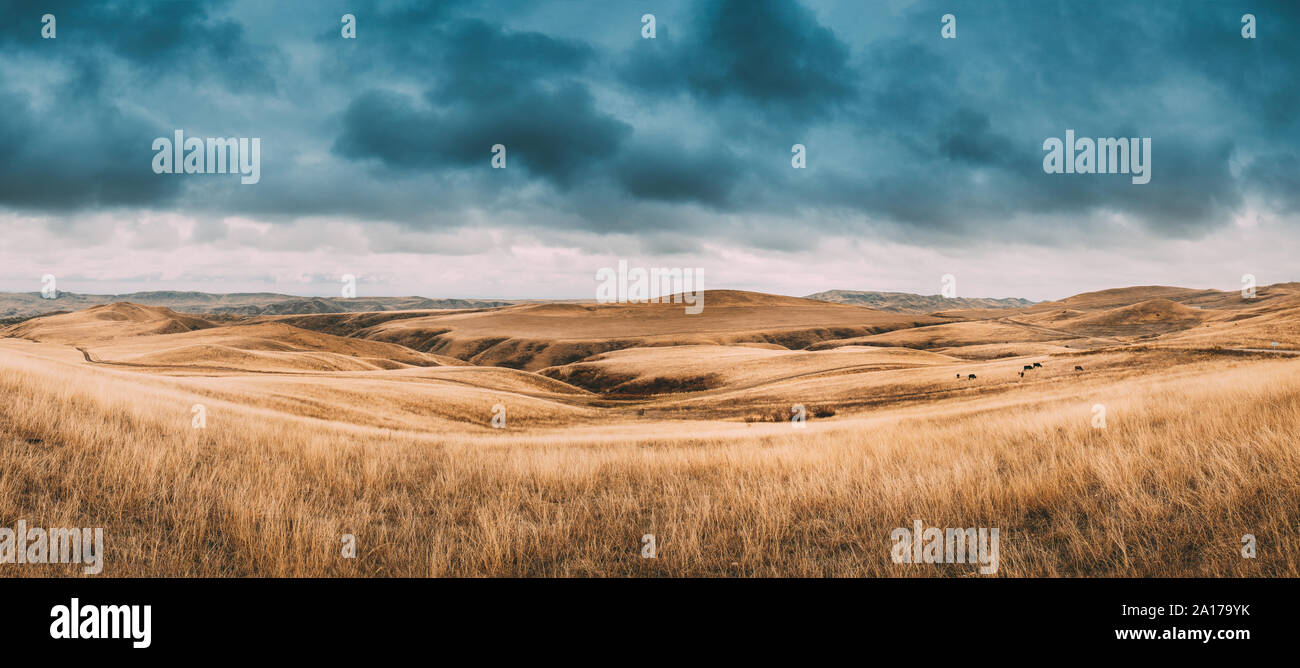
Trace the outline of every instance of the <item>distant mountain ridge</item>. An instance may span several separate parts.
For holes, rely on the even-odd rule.
[[[1030,300],[1019,298],[949,298],[936,295],[921,295],[909,293],[842,290],[829,290],[805,296],[808,299],[862,306],[890,312],[923,314],[949,310],[970,309],[1006,309],[1026,307],[1037,303]]]
[[[122,302],[164,307],[180,312],[221,315],[284,315],[411,310],[484,308],[511,305],[514,301],[463,299],[433,299],[421,297],[363,297],[348,299],[336,297],[306,297],[273,293],[241,293],[221,294],[181,291],[155,291],[112,295],[96,295],[62,292],[55,299],[45,299],[38,293],[0,293],[0,322],[14,322],[44,314],[79,310],[94,306]]]

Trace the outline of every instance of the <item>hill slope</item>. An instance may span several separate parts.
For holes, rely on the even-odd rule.
[[[416,350],[448,355],[477,364],[503,366],[532,370],[561,365],[609,351],[636,347],[711,344],[771,343],[787,348],[802,348],[823,340],[864,335],[943,321],[925,316],[886,313],[854,306],[741,291],[714,290],[705,292],[702,313],[686,314],[684,304],[529,304],[467,312],[450,311],[423,316],[394,318],[349,332],[337,329],[341,324],[337,318],[298,317],[289,321],[304,328],[331,327],[334,333],[401,344]]]
[[[154,291],[112,295],[96,295],[60,292],[56,299],[43,299],[39,293],[0,293],[0,319],[12,321],[58,312],[70,312],[94,306],[120,302],[127,302],[148,306],[159,306],[190,313],[251,315],[360,312],[423,309],[444,309],[477,308],[508,305],[515,302],[496,300],[453,299],[432,299],[421,297],[363,297],[351,299],[332,297],[305,297],[273,293],[242,293],[220,294],[186,291]]]
[[[121,339],[85,350],[89,358],[99,362],[176,368],[241,369],[260,372],[307,371],[359,371],[437,366],[464,366],[468,363],[448,357],[417,352],[401,346],[382,342],[344,338],[297,328],[282,323],[261,323]]]
[[[146,306],[122,302],[88,308],[77,312],[41,317],[0,330],[7,336],[52,343],[81,344],[148,335],[178,333],[210,328],[216,325],[203,319],[177,313],[167,308]]]
[[[826,374],[849,373],[956,363],[961,360],[934,353],[903,348],[873,348],[853,346],[817,352],[759,348],[743,346],[689,345],[655,348],[634,348],[602,354],[580,362],[541,370],[541,374],[589,390],[615,396],[647,396],[754,386],[795,378],[807,378]]]
[[[949,298],[936,295],[921,295],[908,293],[841,290],[829,290],[809,295],[805,298],[830,302],[857,305],[890,312],[907,313],[931,313],[948,310],[971,309],[995,309],[1018,308],[1034,305],[1034,301],[1018,298]]]

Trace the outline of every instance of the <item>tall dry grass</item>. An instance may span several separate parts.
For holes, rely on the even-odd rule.
[[[732,435],[699,437],[690,422],[665,422],[656,437],[571,439],[557,432],[496,439],[362,428],[280,414],[208,398],[209,428],[191,429],[189,407],[197,395],[116,372],[53,365],[16,355],[0,355],[0,525],[105,527],[105,576],[954,576],[975,574],[975,565],[893,565],[889,532],[920,518],[928,527],[999,527],[1001,576],[1300,576],[1300,376],[1293,361],[1204,366],[1196,385],[1153,378],[1084,389],[1078,397],[984,411],[954,410],[943,401],[921,410],[812,422],[807,429],[737,424]],[[77,575],[81,569],[68,566],[0,564],[0,576]],[[658,559],[642,559],[639,538],[649,532],[657,537]],[[1100,401],[1108,407],[1108,428],[1092,428],[1090,406]],[[1241,537],[1248,532],[1258,537],[1259,558],[1241,557]],[[342,559],[340,536],[356,534],[358,558]]]

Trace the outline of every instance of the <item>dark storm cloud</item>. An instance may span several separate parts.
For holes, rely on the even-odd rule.
[[[123,160],[147,166],[153,155],[149,143],[155,135],[152,127],[137,117],[123,113],[110,106],[69,106],[42,112],[33,109],[25,97],[13,91],[0,90],[0,108],[4,109],[5,117],[0,125],[0,202],[21,207],[60,210],[92,205],[121,205],[148,204],[174,196],[179,185],[177,181],[160,179],[145,169],[122,169]]]
[[[669,138],[658,142],[650,142],[628,149],[612,167],[614,177],[625,192],[640,199],[674,202],[694,202],[715,207],[726,207],[737,177],[748,170],[738,157],[724,149],[709,152],[687,149]]]
[[[156,78],[197,77],[211,80],[234,92],[274,92],[275,81],[264,59],[268,54],[267,48],[253,49],[244,39],[245,29],[239,22],[214,16],[227,2],[155,2],[72,0],[51,0],[38,3],[12,2],[0,3],[0,19],[6,28],[0,35],[0,48],[9,56],[16,50],[61,59],[67,54],[126,62],[150,80],[145,85],[156,85]],[[41,39],[39,18],[46,13],[56,16],[57,36],[54,40]]]
[[[411,68],[427,67],[433,81],[420,100],[371,89],[358,94],[343,114],[343,128],[333,147],[338,154],[349,159],[377,159],[391,169],[433,171],[445,168],[489,167],[492,147],[501,143],[507,150],[507,166],[517,165],[561,188],[569,186],[576,175],[615,153],[632,127],[598,110],[587,87],[576,79],[595,56],[586,44],[555,39],[538,33],[508,31],[484,21],[437,15],[418,17],[431,38],[419,52],[396,46]],[[399,45],[409,38],[410,16],[400,25],[389,16],[377,21],[381,43]]]
[[[858,75],[848,64],[849,48],[827,27],[820,25],[809,10],[789,0],[724,0],[699,3],[690,26],[682,30],[680,41],[673,41],[677,29],[670,25],[644,49],[634,49],[623,69],[626,81],[655,94],[673,94],[684,91],[711,102],[733,101],[745,105],[749,114],[760,118],[775,114],[780,118],[809,119],[825,116],[837,104],[854,97]]]
[[[1246,171],[1245,180],[1250,186],[1265,196],[1271,206],[1280,211],[1291,213],[1300,213],[1300,160],[1295,153],[1272,153],[1260,157],[1253,161]]]
[[[445,112],[422,107],[410,98],[371,90],[352,102],[344,115],[344,131],[333,147],[342,156],[355,159],[376,158],[392,169],[438,170],[447,167],[488,169],[494,144],[506,147],[507,167],[517,165],[564,188],[578,172],[590,168],[593,162],[613,154],[630,127],[595,111],[590,94],[580,85],[568,81],[552,91],[537,88],[517,90],[483,105],[454,104]]]
[[[131,91],[175,81],[200,80],[234,92],[266,93],[275,91],[274,78],[243,38],[243,28],[236,22],[212,18],[207,12],[221,3],[51,2],[39,3],[0,3],[0,59],[6,70],[0,78],[0,105],[5,115],[0,125],[0,203],[20,208],[66,210],[92,206],[152,205],[172,199],[181,188],[177,180],[160,178],[149,170],[152,138],[172,132],[170,127],[160,128],[133,102]],[[56,17],[56,38],[41,39],[42,16],[48,12]],[[112,72],[119,65],[125,73]]]
[[[1230,222],[1251,186],[1234,175],[1230,165],[1284,136],[1289,143],[1300,139],[1293,115],[1273,113],[1296,95],[1299,62],[1288,40],[1273,40],[1268,47],[1240,37],[1240,16],[1250,10],[1270,29],[1289,33],[1297,24],[1295,6],[1146,6],[1062,3],[1052,6],[1014,1],[958,11],[958,39],[938,39],[939,5],[928,4],[901,17],[900,22],[915,27],[905,36],[877,40],[865,46],[861,56],[864,84],[859,111],[863,134],[878,138],[885,149],[865,170],[832,164],[824,181],[811,184],[807,199],[844,206],[913,230],[914,235],[951,232],[959,238],[1011,236],[1015,217],[1054,215],[1078,219],[1066,236],[1086,235],[1090,214],[1123,214],[1156,234],[1190,238]],[[1049,175],[1042,172],[1043,139],[1063,136],[1066,128],[1086,137],[1152,137],[1154,153],[1151,184],[1135,185],[1121,175]],[[1277,191],[1266,178],[1257,184]]]
[[[1054,244],[1089,233],[1096,220],[1118,215],[1158,235],[1190,239],[1229,224],[1252,197],[1278,212],[1300,212],[1295,167],[1300,128],[1300,5],[1291,1],[1190,3],[918,2],[894,13],[882,3],[776,0],[663,0],[655,7],[493,1],[265,4],[239,0],[231,3],[108,3],[0,4],[0,100],[8,114],[0,128],[0,206],[42,210],[114,205],[170,208],[184,195],[185,210],[284,218],[317,214],[430,227],[449,225],[469,209],[510,224],[627,233],[659,218],[665,226],[746,244],[781,242],[729,221],[758,217],[804,235],[865,233],[873,225],[903,238],[945,243],[1022,237],[1029,219],[1077,221],[1035,231],[1034,240]],[[263,181],[244,189],[231,180],[159,178],[148,170],[151,138],[193,126],[264,138]],[[1152,137],[1151,183],[1137,186],[1124,175],[1056,175],[1042,171],[1043,140],[1070,129],[1086,137]],[[39,39],[39,15],[58,14],[59,39]],[[658,14],[657,38],[641,40],[639,19],[644,10]],[[958,17],[958,39],[940,39],[940,16],[951,11]],[[1250,11],[1258,18],[1258,40],[1241,39],[1240,16]],[[339,16],[356,14],[358,40],[340,39]],[[807,145],[808,169],[791,169],[790,146]],[[506,173],[489,168],[494,143],[507,147]]]
[[[941,154],[953,160],[978,165],[1005,165],[1016,153],[1012,143],[1009,139],[992,131],[988,115],[960,107],[952,114],[939,138],[939,149]]]

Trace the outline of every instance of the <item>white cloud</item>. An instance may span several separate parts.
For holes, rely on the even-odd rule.
[[[42,274],[54,273],[62,290],[93,293],[117,293],[144,290],[198,290],[210,292],[276,291],[308,295],[335,295],[341,274],[358,275],[362,294],[494,298],[591,298],[596,270],[626,259],[634,266],[699,267],[705,270],[706,286],[798,295],[829,289],[849,289],[938,293],[943,274],[956,275],[959,296],[1052,299],[1091,290],[1130,285],[1159,284],[1235,290],[1243,273],[1254,273],[1262,284],[1295,280],[1289,240],[1298,221],[1255,216],[1252,226],[1232,225],[1197,241],[1157,239],[1132,231],[1122,244],[1092,247],[1086,238],[1073,248],[984,243],[963,248],[934,248],[855,235],[822,235],[800,250],[761,250],[721,241],[695,241],[689,236],[675,235],[674,252],[657,253],[635,234],[608,235],[574,232],[550,235],[485,224],[449,231],[418,231],[391,225],[332,219],[303,220],[290,224],[274,224],[249,218],[222,218],[223,234],[210,241],[193,240],[204,221],[171,213],[131,216],[89,215],[51,225],[46,217],[0,214],[0,291],[39,291]]]

